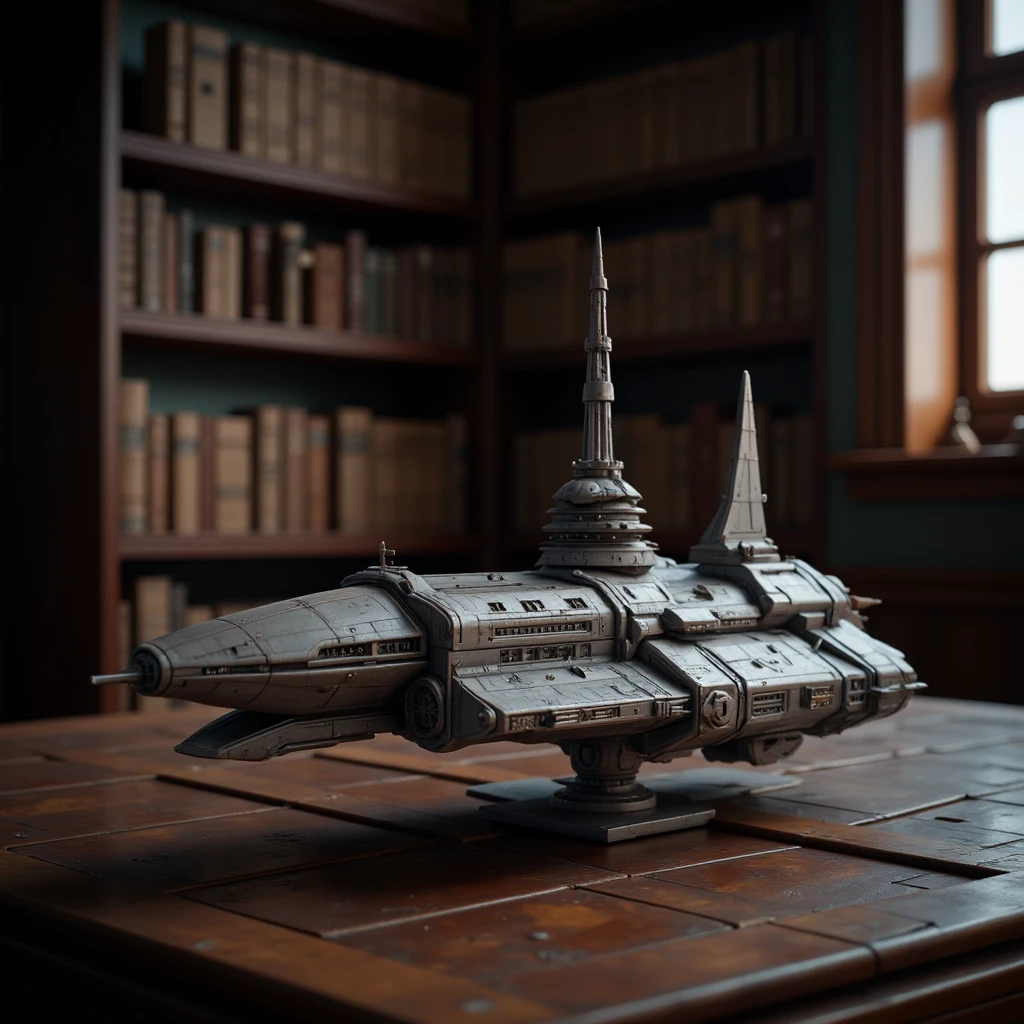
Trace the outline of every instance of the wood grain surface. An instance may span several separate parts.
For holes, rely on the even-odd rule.
[[[558,749],[502,743],[433,756],[395,736],[253,764],[192,759],[173,753],[173,745],[208,718],[201,711],[18,723],[0,729],[0,983],[42,975],[89,988],[93,1019],[116,1019],[125,998],[154,1018],[183,1005],[203,1019],[473,1022],[763,1021],[902,1021],[1021,1020],[1024,979],[1024,708],[918,697],[904,713],[838,737],[807,741],[796,757],[761,773],[781,772],[801,784],[771,793],[716,801],[716,818],[705,828],[605,846],[513,829],[483,820],[467,785],[569,772]],[[699,756],[670,766],[683,772],[705,766]]]

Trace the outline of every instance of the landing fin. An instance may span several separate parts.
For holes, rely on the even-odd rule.
[[[779,561],[778,549],[767,535],[764,511],[765,496],[761,488],[756,432],[749,372],[744,371],[738,404],[735,436],[728,480],[718,511],[699,542],[690,551],[690,561],[705,564],[738,564],[746,562]]]

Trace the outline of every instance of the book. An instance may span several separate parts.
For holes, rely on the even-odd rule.
[[[198,290],[199,310],[206,316],[224,318],[228,315],[227,246],[225,228],[218,226],[208,226],[199,232],[196,248],[196,274],[199,286]]]
[[[315,123],[314,158],[315,166],[320,170],[333,173],[348,173],[348,152],[349,124],[347,100],[348,86],[348,68],[339,62],[321,59],[317,64],[317,73],[315,77],[315,102],[318,113]]]
[[[119,273],[119,304],[121,309],[130,309],[138,306],[139,292],[137,271],[138,263],[137,257],[139,243],[138,220],[138,194],[132,190],[121,188],[119,194],[119,255],[118,259]]]
[[[162,136],[172,141],[181,142],[186,141],[187,105],[186,98],[188,55],[185,22],[172,20],[149,28],[144,36],[144,92],[145,98],[144,121],[146,131]]]
[[[301,263],[301,254],[305,236],[305,226],[292,220],[279,224],[275,240],[274,270],[275,318],[288,325],[300,325],[303,321],[303,277]]]
[[[364,253],[363,288],[364,292],[363,307],[363,330],[369,334],[376,334],[381,332],[381,260],[382,254],[381,250],[375,247],[367,246]]]
[[[348,172],[353,178],[366,179],[370,174],[370,126],[369,119],[371,76],[365,69],[353,67],[349,69],[349,161]]]
[[[144,534],[147,529],[147,437],[149,390],[148,381],[139,379],[122,379],[120,387],[119,465],[120,471],[120,530],[122,534],[133,535]]]
[[[732,201],[715,203],[711,210],[713,297],[711,311],[711,323],[714,328],[721,329],[730,327],[735,322],[737,281],[737,240],[736,209]]]
[[[306,501],[308,488],[307,469],[308,415],[305,409],[290,407],[284,410],[284,514],[283,525],[286,532],[297,533],[306,530]]]
[[[259,534],[276,534],[281,531],[283,518],[284,450],[284,416],[282,406],[267,404],[256,407],[254,414],[255,461],[254,470],[254,495],[255,529]]]
[[[764,262],[765,284],[765,319],[767,323],[782,323],[788,315],[788,262],[787,239],[787,212],[785,207],[773,206],[766,209],[764,215]]]
[[[330,463],[331,459],[330,438],[330,418],[325,415],[310,415],[308,419],[307,462],[306,526],[309,531],[320,533],[328,531],[330,523]]]
[[[343,324],[344,270],[343,250],[341,246],[327,243],[317,243],[312,250],[313,256],[312,265],[306,275],[307,289],[306,312],[308,321],[316,326],[327,330],[340,331]]]
[[[265,96],[263,105],[265,113],[265,158],[276,163],[287,163],[291,160],[293,148],[292,133],[292,88],[292,56],[289,52],[273,47],[268,47],[265,52]]]
[[[814,262],[812,224],[812,202],[808,199],[790,201],[788,209],[789,257],[788,269],[789,287],[789,313],[792,320],[797,321],[809,318],[813,313]]]
[[[180,264],[178,256],[178,246],[180,242],[180,232],[177,214],[165,212],[163,225],[161,266],[162,278],[162,310],[169,312],[175,312],[179,306],[179,286]]]
[[[165,414],[150,414],[148,422],[147,478],[148,506],[147,529],[150,534],[164,534],[168,532],[170,520],[169,495],[170,477],[170,430],[169,417]]]
[[[187,141],[201,147],[222,150],[227,148],[227,35],[223,30],[196,24],[187,24],[188,57],[186,103]]]
[[[242,313],[242,277],[243,271],[242,234],[239,228],[224,228],[223,232],[224,242],[224,272],[223,317],[230,319],[239,319]]]
[[[363,231],[351,230],[345,233],[343,263],[345,274],[345,288],[343,308],[345,317],[345,325],[352,331],[359,332],[364,330],[365,268],[366,235]]]
[[[367,407],[340,407],[334,413],[336,457],[335,486],[336,527],[344,533],[357,534],[367,533],[370,527],[372,472],[370,449],[373,414]]]
[[[733,201],[736,236],[736,307],[737,321],[740,326],[755,326],[763,321],[764,309],[764,281],[765,277],[764,256],[764,204],[760,196],[746,196]]]
[[[241,42],[230,49],[230,108],[229,127],[231,148],[245,155],[253,157],[263,157],[266,152],[265,97],[266,89],[264,79],[266,64],[263,47],[253,42]]]
[[[248,224],[243,231],[242,315],[248,318],[259,320],[268,320],[270,312],[271,230],[267,224]]]
[[[162,264],[164,252],[163,236],[164,232],[164,193],[144,189],[140,194],[140,208],[139,254],[138,258],[139,306],[143,309],[156,312],[163,308],[163,275]]]
[[[393,76],[386,74],[376,74],[371,92],[373,103],[371,114],[373,150],[369,158],[370,176],[381,183],[392,184],[399,180],[398,168],[399,152],[399,80]]]
[[[313,167],[315,150],[316,66],[316,58],[309,53],[297,52],[292,57],[293,85],[291,94],[292,108],[292,162],[301,167]]]
[[[213,529],[220,534],[240,534],[250,531],[252,519],[252,420],[246,416],[213,416],[214,451],[213,456]]]
[[[177,249],[179,264],[178,286],[179,308],[180,312],[192,312],[195,308],[195,281],[194,260],[195,250],[193,213],[186,208],[178,212],[179,242]]]
[[[181,535],[193,535],[199,533],[202,527],[201,512],[201,467],[200,458],[201,416],[190,411],[170,414],[170,526],[173,533]]]

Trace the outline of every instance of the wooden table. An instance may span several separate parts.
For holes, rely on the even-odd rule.
[[[0,1005],[21,996],[18,1023],[70,1012],[79,1020],[242,1021],[574,1022],[747,1020],[783,1022],[1024,1021],[1024,708],[917,698],[900,716],[826,740],[810,740],[782,769],[802,784],[766,795],[720,800],[711,827],[606,846],[502,829],[481,819],[467,784],[566,772],[567,761],[555,748],[501,744],[434,756],[393,736],[254,765],[194,760],[172,753],[172,744],[210,716],[192,712],[35,722],[0,726]],[[680,771],[706,766],[700,756],[676,763]]]

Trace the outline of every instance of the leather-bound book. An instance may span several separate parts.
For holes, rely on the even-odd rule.
[[[343,264],[345,276],[345,299],[344,303],[345,327],[358,333],[364,330],[365,268],[366,237],[364,231],[350,230],[345,235]]]
[[[166,534],[169,528],[170,513],[169,504],[170,470],[170,430],[169,417],[165,414],[153,414],[149,416],[148,431],[147,489],[148,493],[148,533],[153,534]]]
[[[151,27],[145,33],[144,104],[144,123],[147,131],[177,142],[185,142],[187,110],[186,95],[188,58],[186,25],[183,21],[173,20]]]
[[[141,379],[123,379],[120,384],[120,417],[119,440],[120,464],[120,529],[122,534],[133,535],[145,534],[147,528],[147,439],[149,388],[148,381]]]
[[[315,150],[316,58],[308,53],[300,52],[293,55],[292,124],[292,162],[300,167],[313,168]]]
[[[785,207],[775,206],[766,208],[764,218],[765,278],[765,320],[769,323],[782,323],[787,317],[788,284],[787,212]]]
[[[246,416],[213,416],[214,440],[214,531],[220,534],[243,534],[251,530],[252,516],[252,420]]]
[[[813,268],[812,201],[808,199],[791,201],[788,208],[789,248],[789,313],[794,322],[811,317],[813,309]]]
[[[164,196],[161,192],[145,190],[140,193],[139,273],[139,304],[144,310],[159,311],[163,308],[163,277],[162,273],[164,218]]]
[[[268,47],[265,56],[265,94],[264,107],[266,122],[266,146],[265,155],[268,160],[280,163],[289,163],[292,156],[292,54],[284,50]]]
[[[372,134],[375,150],[370,162],[375,169],[374,180],[390,184],[398,182],[399,136],[400,123],[399,114],[400,82],[396,77],[386,74],[377,74],[375,78],[371,119],[373,125]]]
[[[369,120],[371,73],[362,68],[352,67],[349,72],[349,163],[348,172],[354,178],[365,179],[369,177],[370,170],[369,159],[370,127]]]
[[[241,42],[230,49],[230,140],[231,148],[247,156],[262,157],[265,153],[265,98],[266,92],[264,78],[266,66],[264,48],[256,43]]]
[[[139,297],[138,278],[139,232],[138,227],[139,201],[137,193],[128,189],[121,189],[119,195],[119,303],[121,309],[130,309],[137,306]]]
[[[346,534],[364,534],[370,529],[371,492],[373,473],[370,450],[373,416],[372,410],[365,407],[339,407],[334,414],[336,458],[335,482],[336,490],[335,506],[337,529]]]
[[[315,84],[315,103],[316,107],[314,156],[315,166],[322,171],[333,173],[348,172],[348,130],[347,101],[348,68],[339,62],[321,59],[317,62]]]
[[[305,226],[299,222],[287,221],[278,226],[274,249],[274,317],[284,323],[295,326],[302,324],[303,284],[301,257],[305,233]]]
[[[419,82],[404,80],[399,83],[398,112],[399,131],[398,144],[398,162],[399,180],[402,185],[411,189],[420,189],[423,185],[422,165],[423,137],[422,111],[423,105],[423,88]]]
[[[737,304],[738,323],[742,326],[753,326],[762,322],[764,305],[764,204],[761,196],[746,196],[733,201],[737,238]]]
[[[186,208],[178,212],[179,239],[178,250],[179,272],[178,282],[179,312],[195,312],[195,254],[194,221],[192,212]]]
[[[170,416],[170,526],[173,534],[194,535],[202,529],[201,512],[201,418],[199,414],[190,412],[179,412]]]
[[[227,89],[228,82],[227,63],[227,35],[223,30],[190,23],[187,27],[188,45],[187,138],[192,144],[206,148],[222,150],[227,148],[228,128]]]
[[[267,320],[270,314],[271,234],[271,228],[265,224],[249,224],[243,230],[242,315],[250,319]]]
[[[223,228],[225,247],[224,274],[224,306],[223,315],[229,319],[239,319],[242,311],[242,281],[243,267],[241,230],[237,228]]]
[[[699,402],[692,405],[690,418],[692,443],[691,454],[693,470],[692,489],[693,504],[691,522],[700,529],[710,522],[718,507],[721,493],[719,481],[718,443],[719,439],[719,413],[715,402]]]
[[[284,501],[284,529],[291,534],[306,530],[308,415],[305,409],[289,406],[284,413],[285,448]]]
[[[269,404],[257,407],[254,412],[255,434],[254,457],[254,497],[255,529],[262,534],[275,534],[281,532],[283,515],[284,461],[284,413],[281,406]]]
[[[162,239],[162,309],[167,312],[175,312],[179,306],[179,291],[180,261],[178,257],[178,246],[180,242],[180,231],[177,214],[165,212]]]
[[[397,252],[400,308],[399,315],[399,330],[400,336],[408,340],[415,340],[415,252],[413,248],[406,246]]]
[[[307,319],[315,326],[328,330],[340,331],[343,323],[344,254],[341,246],[327,243],[318,243],[312,248],[313,258],[312,265],[306,275],[307,287],[307,299],[306,303]]]
[[[328,531],[330,520],[330,418],[325,415],[309,415],[308,420],[307,455],[306,461],[307,475],[306,525],[310,532],[322,533]]]
[[[199,310],[206,316],[221,318],[226,316],[227,305],[226,270],[227,258],[225,229],[219,226],[209,226],[198,234],[196,248],[196,272],[198,280]]]

